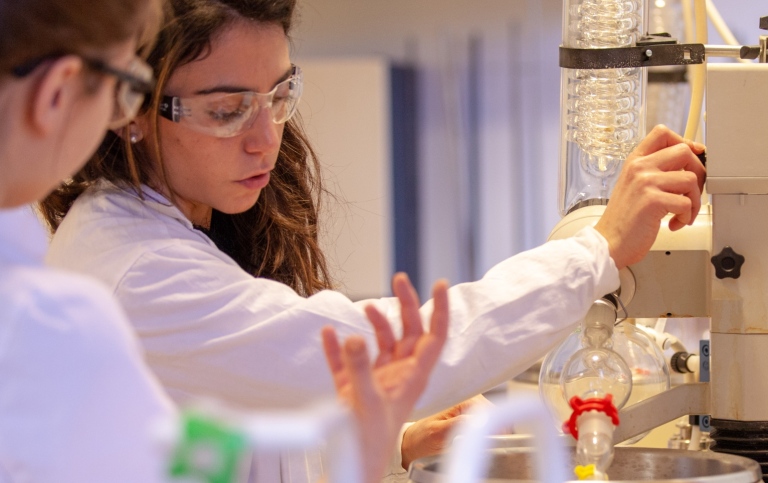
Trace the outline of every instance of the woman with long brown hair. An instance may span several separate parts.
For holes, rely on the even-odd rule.
[[[166,482],[166,454],[154,437],[156,424],[175,417],[175,408],[145,365],[133,331],[113,296],[97,281],[42,265],[47,237],[27,205],[43,198],[64,178],[71,176],[91,156],[108,128],[121,129],[139,110],[144,94],[152,90],[152,70],[135,54],[138,43],[152,39],[160,21],[160,3],[153,0],[0,0],[0,109],[4,114],[0,125],[0,329],[0,482]],[[399,279],[406,338],[398,341],[375,311],[368,312],[380,330],[382,347],[388,359],[371,368],[363,341],[351,338],[342,346],[331,329],[324,330],[325,349],[339,393],[354,410],[361,428],[365,482],[376,482],[399,429],[423,388],[444,343],[447,329],[447,302],[444,285],[436,285],[437,304],[429,333],[422,330],[417,298],[405,279]]]
[[[195,395],[213,395],[247,407],[293,406],[332,392],[334,386],[324,370],[316,336],[321,326],[330,324],[343,334],[360,333],[374,346],[376,336],[366,322],[363,307],[373,303],[394,325],[400,316],[393,298],[354,303],[333,291],[318,243],[318,198],[322,192],[316,159],[294,115],[304,81],[300,67],[290,63],[289,38],[297,0],[170,0],[171,14],[149,59],[159,81],[141,115],[128,127],[107,137],[95,159],[42,204],[54,234],[49,260],[57,265],[95,276],[105,282],[122,302],[146,350],[148,362],[177,402]],[[618,269],[639,260],[651,246],[662,217],[672,211],[674,229],[694,221],[705,171],[694,154],[703,147],[683,144],[682,138],[661,127],[651,134],[626,162],[612,202],[597,227],[585,229],[572,239],[552,242],[499,263],[479,281],[450,288],[452,335],[416,413],[423,416],[455,404],[508,379],[527,368],[574,327],[594,300],[618,288]],[[302,459],[299,466],[311,468],[314,462]],[[431,301],[421,309],[429,313]]]

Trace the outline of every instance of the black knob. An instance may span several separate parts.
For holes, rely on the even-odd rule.
[[[752,60],[757,59],[760,55],[761,51],[761,47],[758,45],[745,45],[740,48],[740,59]]]
[[[765,16],[760,18],[760,29],[764,30],[768,30],[768,16]]]
[[[725,246],[719,254],[712,257],[711,261],[716,271],[716,275],[718,279],[731,278],[738,279],[740,276],[740,270],[745,261],[745,257],[737,253],[729,246]]]

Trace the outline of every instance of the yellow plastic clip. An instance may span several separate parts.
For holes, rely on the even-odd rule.
[[[578,465],[574,468],[574,472],[578,479],[579,480],[586,480],[595,475],[595,464],[590,464],[585,466]]]

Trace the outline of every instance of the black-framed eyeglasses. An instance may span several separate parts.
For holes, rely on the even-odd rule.
[[[127,70],[118,69],[113,67],[101,60],[80,56],[87,67],[97,72],[113,76],[118,80],[116,88],[115,111],[108,127],[114,129],[124,126],[134,118],[141,106],[146,94],[151,94],[155,84],[151,67],[140,58],[136,57],[132,60]],[[57,59],[68,54],[57,54],[38,58],[12,68],[11,72],[15,77],[22,78],[30,74],[46,61]]]

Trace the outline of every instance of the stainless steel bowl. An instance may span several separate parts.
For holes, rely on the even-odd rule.
[[[759,464],[752,460],[737,456],[719,453],[661,449],[616,447],[613,463],[607,472],[611,481],[618,483],[660,482],[669,483],[762,483],[762,474]],[[512,446],[491,448],[492,457],[489,471],[483,483],[519,483],[536,481],[535,470],[532,455],[533,449],[529,447],[514,447],[516,441],[508,445],[501,444],[496,446]],[[414,461],[410,468],[409,479],[410,483],[437,483],[443,481],[444,475],[440,474],[441,462],[445,455],[439,455]],[[568,449],[573,458],[573,448]],[[568,471],[572,471],[575,462]]]

